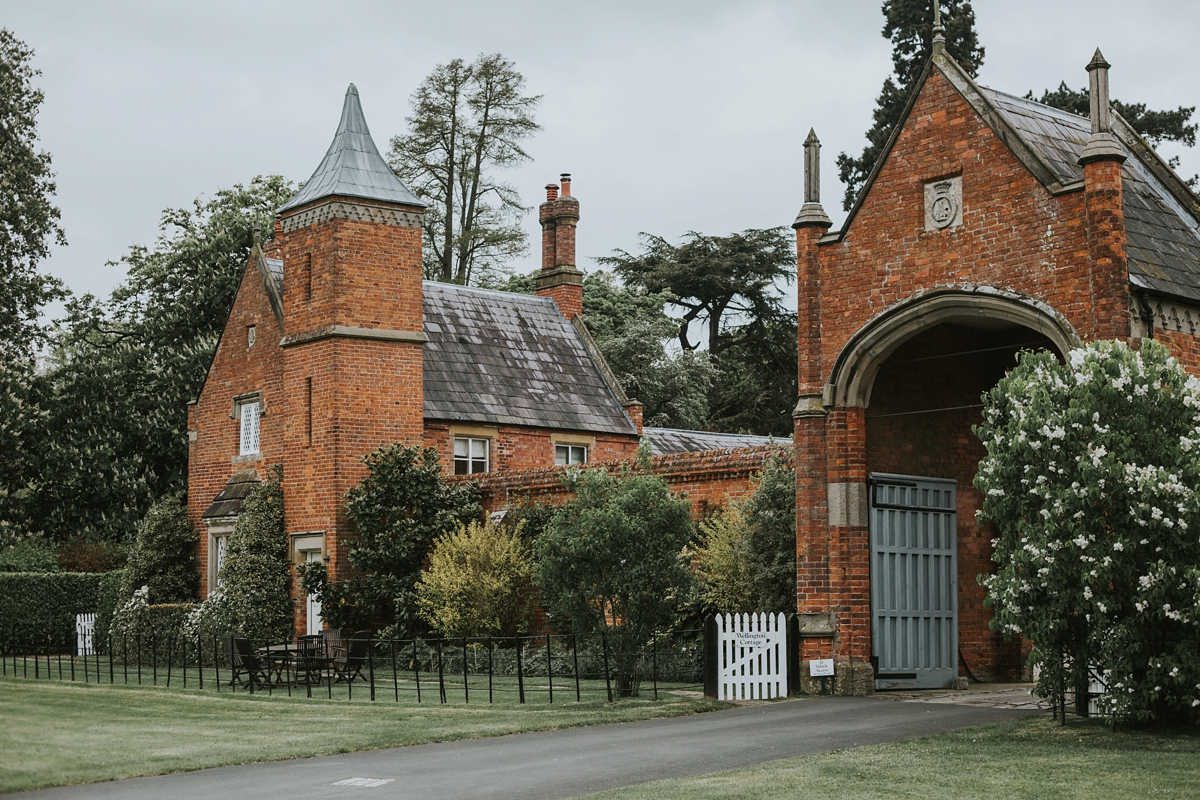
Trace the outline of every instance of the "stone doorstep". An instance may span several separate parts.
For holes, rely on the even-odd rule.
[[[874,697],[902,702],[916,702],[1016,709],[1049,710],[1049,702],[1032,694],[1033,683],[971,683],[967,689],[958,691],[939,689],[897,691],[893,690],[877,692]]]

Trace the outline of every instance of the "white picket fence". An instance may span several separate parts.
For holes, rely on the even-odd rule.
[[[76,614],[76,655],[83,656],[96,655],[93,641],[96,617],[96,613]]]
[[[717,615],[716,619],[718,632],[718,699],[725,700],[767,699],[788,696],[786,619],[784,614],[758,614]]]

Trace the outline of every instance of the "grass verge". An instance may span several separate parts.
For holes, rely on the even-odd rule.
[[[400,704],[362,699],[331,701],[312,699],[205,693],[150,687],[122,687],[0,678],[0,792],[167,773],[210,767],[505,734],[686,715],[731,705],[663,693],[660,700],[623,699],[613,704],[594,701],[518,705]]]
[[[789,798],[855,800],[871,798],[941,798],[1034,799],[1085,798],[1200,797],[1200,735],[1166,735],[1144,732],[1112,731],[1096,721],[1074,720],[1062,728],[1047,717],[1028,718],[965,729],[931,737],[794,758],[696,778],[659,782],[588,796],[596,800],[702,800],[706,798]]]

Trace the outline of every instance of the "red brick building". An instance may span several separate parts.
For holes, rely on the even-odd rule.
[[[971,483],[984,449],[970,428],[980,420],[981,394],[996,384],[1021,349],[1046,348],[1060,354],[1078,343],[1094,339],[1159,337],[1192,372],[1200,368],[1200,207],[1191,191],[1138,134],[1108,107],[1108,66],[1098,52],[1089,66],[1093,96],[1091,120],[977,85],[947,53],[940,35],[901,120],[841,230],[833,231],[818,196],[819,143],[811,132],[806,146],[806,202],[796,220],[799,305],[799,401],[794,415],[798,519],[798,605],[804,634],[802,659],[833,658],[841,692],[896,686],[946,686],[958,675],[988,680],[1020,676],[1023,645],[992,634],[977,575],[991,571],[991,533],[974,521],[982,500]]]
[[[350,86],[335,138],[319,167],[297,196],[279,210],[272,240],[254,250],[199,397],[189,408],[189,511],[200,532],[201,596],[205,597],[218,579],[224,545],[244,500],[273,463],[282,465],[289,550],[294,561],[324,559],[333,577],[345,573],[342,544],[349,532],[343,505],[344,494],[365,475],[363,456],[395,442],[437,448],[447,473],[482,478],[487,506],[502,507],[513,488],[555,494],[562,465],[632,457],[643,435],[640,403],[626,398],[590,337],[582,317],[582,274],[575,265],[575,232],[580,212],[567,175],[550,187],[540,211],[544,257],[534,296],[422,281],[422,204],[388,168],[370,136],[355,87]],[[661,430],[647,431],[676,486],[696,492],[698,511],[744,493],[765,456],[764,438]],[[319,624],[319,606],[298,603],[297,629],[315,632]],[[689,461],[669,453],[712,450]]]

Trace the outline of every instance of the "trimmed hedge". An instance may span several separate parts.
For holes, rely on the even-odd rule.
[[[101,575],[96,612],[95,633],[96,641],[102,646],[106,639],[114,614],[121,604],[120,590],[126,570],[114,570]]]
[[[38,543],[27,543],[5,548],[0,548],[0,572],[11,573],[58,573],[62,572],[58,559],[54,551]]]
[[[196,605],[190,603],[172,603],[147,605],[135,604],[119,615],[112,627],[112,643],[114,655],[132,662],[169,664],[183,658],[185,647],[189,658],[195,658],[194,641],[185,634],[185,621]]]
[[[0,646],[7,652],[21,652],[68,651],[74,646],[75,614],[97,612],[102,575],[93,573],[0,573]]]

